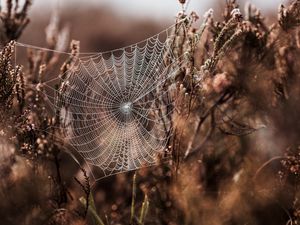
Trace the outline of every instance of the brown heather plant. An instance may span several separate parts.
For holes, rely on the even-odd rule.
[[[92,186],[89,173],[74,162],[65,151],[69,146],[57,140],[62,131],[57,128],[60,120],[52,115],[43,92],[46,74],[58,74],[62,81],[57,87],[61,95],[64,91],[65,73],[73,64],[80,51],[79,42],[71,41],[70,48],[72,53],[68,59],[63,59],[57,51],[67,51],[70,29],[66,26],[61,29],[58,13],[54,13],[46,30],[46,47],[55,51],[30,50],[23,57],[24,65],[14,65],[15,43],[29,22],[28,11],[31,1],[26,1],[20,9],[18,0],[7,0],[5,9],[1,9],[0,40],[3,46],[0,56],[0,196],[0,220],[2,225],[23,224],[75,225],[84,224],[147,224],[192,225],[277,224],[300,224],[300,193],[299,189],[300,161],[300,98],[300,0],[294,0],[287,6],[279,6],[277,22],[270,17],[269,24],[255,6],[247,4],[243,12],[235,0],[225,0],[225,7],[220,21],[216,21],[209,10],[201,27],[195,29],[194,24],[199,18],[195,11],[188,16],[180,13],[177,20],[187,17],[185,29],[178,27],[175,31],[177,36],[172,45],[176,56],[185,55],[185,61],[170,87],[176,89],[175,97],[174,134],[169,144],[173,158],[157,166],[121,174],[103,179]],[[58,73],[56,65],[62,65]],[[187,1],[179,1],[182,5]]]

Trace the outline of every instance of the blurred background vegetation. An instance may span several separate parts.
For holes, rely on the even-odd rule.
[[[187,64],[178,76],[178,86],[191,95],[195,104],[191,109],[189,120],[179,120],[179,132],[174,139],[173,159],[163,165],[108,177],[92,185],[87,175],[54,140],[34,128],[46,129],[53,125],[51,116],[43,108],[44,102],[34,89],[26,88],[25,84],[31,83],[37,85],[45,70],[50,70],[57,60],[55,55],[33,51],[22,54],[23,68],[13,65],[14,44],[9,42],[17,38],[19,42],[56,49],[59,38],[63,36],[66,41],[60,47],[67,51],[71,39],[80,40],[80,51],[103,51],[121,47],[144,39],[160,31],[173,23],[181,7],[177,0],[159,1],[142,0],[129,1],[83,1],[75,0],[46,2],[39,0],[30,5],[28,1],[10,1],[2,2],[0,38],[2,48],[0,64],[1,75],[0,156],[0,223],[4,225],[35,224],[163,224],[173,225],[190,224],[200,225],[271,224],[300,224],[300,195],[299,186],[300,164],[300,119],[300,69],[299,65],[300,53],[300,1],[285,1],[286,7],[279,7],[280,1],[250,1],[258,7],[249,9],[244,1],[201,1],[191,0],[189,11],[194,11],[201,17],[190,30],[189,34],[193,39],[208,8],[213,8],[215,12],[192,57],[193,65]],[[201,73],[203,83],[200,88],[184,81]],[[242,14],[231,23],[231,10],[240,7]],[[72,41],[71,48],[74,55],[78,54],[79,43]],[[229,39],[230,48],[225,50],[216,46],[226,47]],[[8,13],[7,8],[11,3],[13,14]],[[37,105],[35,109],[25,107],[33,104]],[[20,5],[15,14],[15,3]],[[186,151],[193,147],[194,151]],[[198,123],[199,129],[194,129]]]

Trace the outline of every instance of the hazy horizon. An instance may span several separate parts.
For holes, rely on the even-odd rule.
[[[53,9],[59,7],[62,12],[65,8],[71,5],[76,5],[80,4],[82,8],[83,7],[104,8],[116,13],[121,16],[138,18],[145,17],[150,17],[155,20],[165,18],[169,18],[171,19],[178,14],[177,13],[181,11],[182,7],[177,0],[163,0],[165,1],[157,0],[131,0],[129,4],[128,1],[122,0],[104,0],[100,1],[96,0],[88,0],[84,1],[78,0],[66,0],[62,1],[56,0],[49,2],[48,1],[46,5],[44,0],[36,0],[32,8],[33,13],[40,13],[41,9],[49,12]],[[216,4],[217,0],[207,1],[191,0],[189,4],[188,11],[196,11],[200,15],[212,7],[217,11]],[[285,3],[288,1],[278,0],[267,0],[263,1],[259,0],[252,0],[248,1],[242,0],[237,2],[243,5],[247,2],[253,3],[255,5],[263,11],[270,10],[277,10],[278,5],[281,3]]]

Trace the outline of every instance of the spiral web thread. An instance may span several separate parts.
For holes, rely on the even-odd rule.
[[[63,140],[74,148],[83,158],[89,166],[95,167],[101,170],[95,178],[102,178],[114,174],[156,164],[159,158],[164,157],[172,134],[173,120],[172,122],[173,102],[169,82],[173,78],[180,68],[181,58],[173,50],[173,46],[176,36],[174,31],[176,27],[185,25],[183,23],[175,25],[144,41],[117,50],[78,57],[74,66],[67,71],[64,80],[60,80],[61,86],[57,91],[47,82],[42,84],[55,92],[54,96],[44,92],[52,104],[55,111],[59,113],[60,125],[63,131]]]

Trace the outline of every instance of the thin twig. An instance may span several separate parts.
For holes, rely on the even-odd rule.
[[[287,157],[281,156],[276,156],[274,157],[273,157],[264,163],[263,164],[263,165],[259,167],[259,168],[256,172],[253,178],[253,180],[256,180],[257,177],[262,170],[268,165],[272,162],[276,160],[287,159]]]

